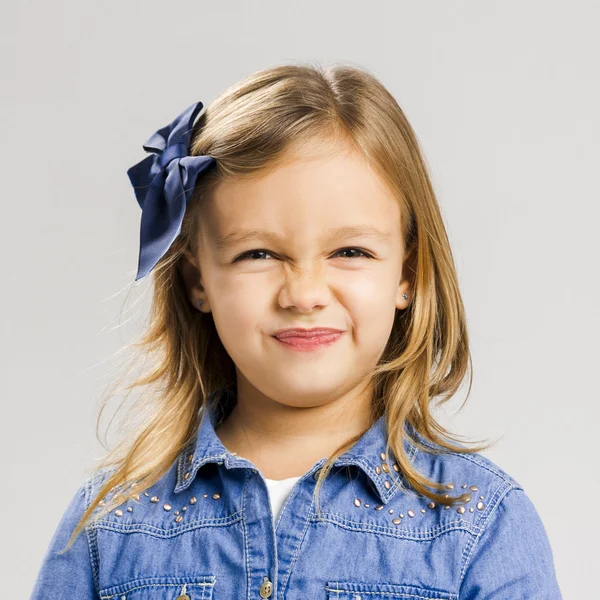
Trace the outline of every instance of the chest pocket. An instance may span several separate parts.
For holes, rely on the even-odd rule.
[[[329,581],[326,587],[328,600],[429,600],[433,599],[444,600],[458,600],[458,596],[450,593],[446,591],[413,586],[387,583],[373,583],[341,581]]]
[[[141,578],[101,590],[100,595],[100,600],[213,600],[213,590],[216,578],[210,575],[185,577],[171,576]]]

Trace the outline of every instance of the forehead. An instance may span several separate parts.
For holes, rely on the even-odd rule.
[[[400,232],[400,214],[398,200],[362,155],[347,145],[340,143],[303,144],[287,152],[276,165],[261,173],[247,177],[221,181],[214,189],[203,208],[204,215],[200,222],[205,236],[215,244],[231,238],[234,231],[257,229],[276,232],[279,236],[305,240],[309,237],[322,237],[339,228],[353,228],[376,229],[392,237]]]

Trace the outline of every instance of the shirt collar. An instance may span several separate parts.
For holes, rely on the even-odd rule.
[[[195,439],[185,447],[178,457],[177,476],[174,492],[177,493],[186,489],[190,485],[199,469],[207,463],[223,464],[226,469],[248,467],[248,461],[227,450],[215,432],[218,415],[213,407],[221,405],[215,401],[217,394],[228,393],[225,388],[219,388],[211,393],[206,403],[208,410],[200,425]],[[352,447],[339,457],[335,463],[336,467],[354,465],[361,469],[367,476],[382,502],[386,505],[399,489],[392,478],[401,477],[400,469],[393,456],[385,456],[385,446],[387,439],[385,416],[381,416],[361,437]],[[418,450],[405,434],[404,439],[404,451],[412,463]],[[317,471],[327,461],[324,457],[312,467],[311,472]],[[407,424],[405,430],[409,429]]]

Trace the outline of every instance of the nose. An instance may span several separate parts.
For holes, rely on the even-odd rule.
[[[325,306],[330,302],[331,292],[328,284],[319,266],[302,269],[297,269],[286,274],[285,281],[281,288],[279,300],[281,306],[285,308],[292,306],[301,312],[311,312],[316,307],[321,306]]]

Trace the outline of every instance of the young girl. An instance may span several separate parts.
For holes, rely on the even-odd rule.
[[[397,102],[374,76],[357,68],[286,65],[259,71],[221,94],[202,114],[199,101],[153,135],[143,147],[150,154],[128,171],[142,213],[138,280],[153,272],[153,299],[148,330],[140,343],[153,358],[151,369],[131,385],[147,385],[136,406],[139,425],[82,484],[66,510],[47,551],[31,597],[117,600],[282,599],[560,599],[551,549],[542,521],[522,485],[479,452],[490,445],[468,448],[432,418],[431,407],[452,397],[466,377],[470,355],[464,310],[448,238],[416,136]]]

